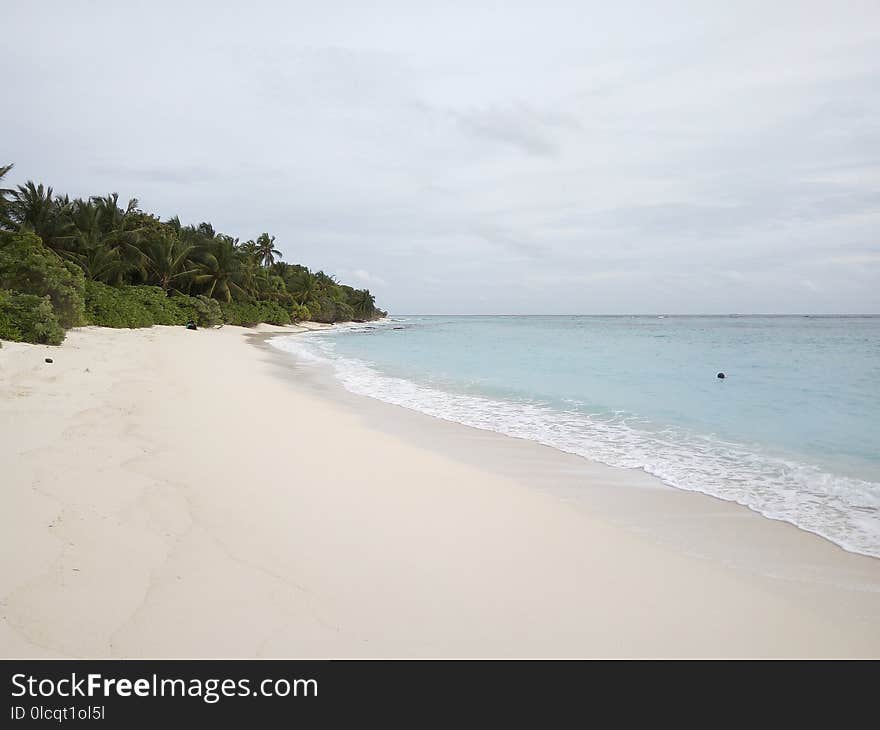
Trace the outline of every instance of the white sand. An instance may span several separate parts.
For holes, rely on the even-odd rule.
[[[338,404],[276,376],[267,353],[247,343],[246,330],[228,327],[191,333],[182,328],[119,331],[91,328],[73,331],[60,349],[7,343],[0,350],[0,656],[194,656],[601,656],[880,655],[875,599],[849,596],[834,612],[822,608],[835,600],[805,602],[802,591],[665,547],[531,486],[528,478],[502,477],[373,428]]]

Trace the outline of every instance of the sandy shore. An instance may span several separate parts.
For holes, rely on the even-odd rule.
[[[479,449],[463,455],[428,444],[465,443],[462,427],[420,417],[421,439],[376,426],[371,417],[298,382],[295,369],[282,376],[278,356],[254,345],[252,331],[228,327],[204,332],[165,327],[131,331],[90,328],[72,331],[60,349],[7,343],[0,350],[0,456],[3,500],[0,517],[0,656],[240,657],[261,656],[880,656],[880,561],[847,554],[822,540],[761,518],[760,544],[771,562],[780,549],[820,554],[824,571],[856,578],[856,586],[803,577],[758,575],[720,559],[697,555],[610,517],[614,510],[567,501],[545,488],[548,476],[502,456],[506,470],[483,462]],[[496,455],[518,442],[493,435]],[[688,505],[714,504],[700,495],[687,495]]]

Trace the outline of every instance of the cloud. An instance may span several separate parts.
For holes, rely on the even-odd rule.
[[[365,270],[361,269],[357,269],[351,272],[351,278],[356,281],[363,284],[385,286],[387,285],[386,281],[380,277],[376,276]]]
[[[9,69],[3,90],[16,107],[0,119],[13,185],[33,177],[75,197],[115,190],[165,218],[178,213],[184,222],[209,221],[242,241],[269,230],[289,259],[380,290],[380,305],[401,312],[880,311],[880,35],[877,3],[836,7],[792,1],[650,5],[643,3],[554,2],[498,8],[495,3],[435,4],[430,11],[405,2],[307,4],[255,0],[246,7],[155,1],[148,15],[120,3],[55,4],[50,14],[27,2],[10,5],[0,60]]]
[[[95,165],[90,169],[99,176],[128,180],[134,182],[141,181],[149,183],[166,183],[187,185],[217,181],[223,177],[220,171],[206,167],[190,166],[176,166],[172,165],[162,166],[134,167],[102,165]]]
[[[505,145],[530,155],[550,157],[557,155],[560,151],[561,138],[565,132],[576,131],[581,127],[576,119],[562,115],[538,110],[519,100],[506,105],[498,105],[461,111],[453,113],[462,129],[467,133],[477,137]]]

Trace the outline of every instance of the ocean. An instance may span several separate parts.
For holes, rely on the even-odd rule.
[[[340,326],[326,331],[275,338],[271,344],[307,362],[326,364],[347,390],[462,424],[534,441],[616,467],[644,470],[671,486],[737,502],[773,519],[783,520],[820,535],[853,552],[880,557],[880,317],[781,316],[397,316],[375,323]]]

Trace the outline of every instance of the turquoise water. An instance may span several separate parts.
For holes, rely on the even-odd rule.
[[[880,557],[880,317],[534,317],[398,317],[381,323],[337,328],[328,332],[280,338],[272,343],[309,361],[327,362],[348,390],[450,420],[532,440],[614,466],[643,469],[672,486],[739,502],[769,517],[785,520],[828,538],[850,550]]]

